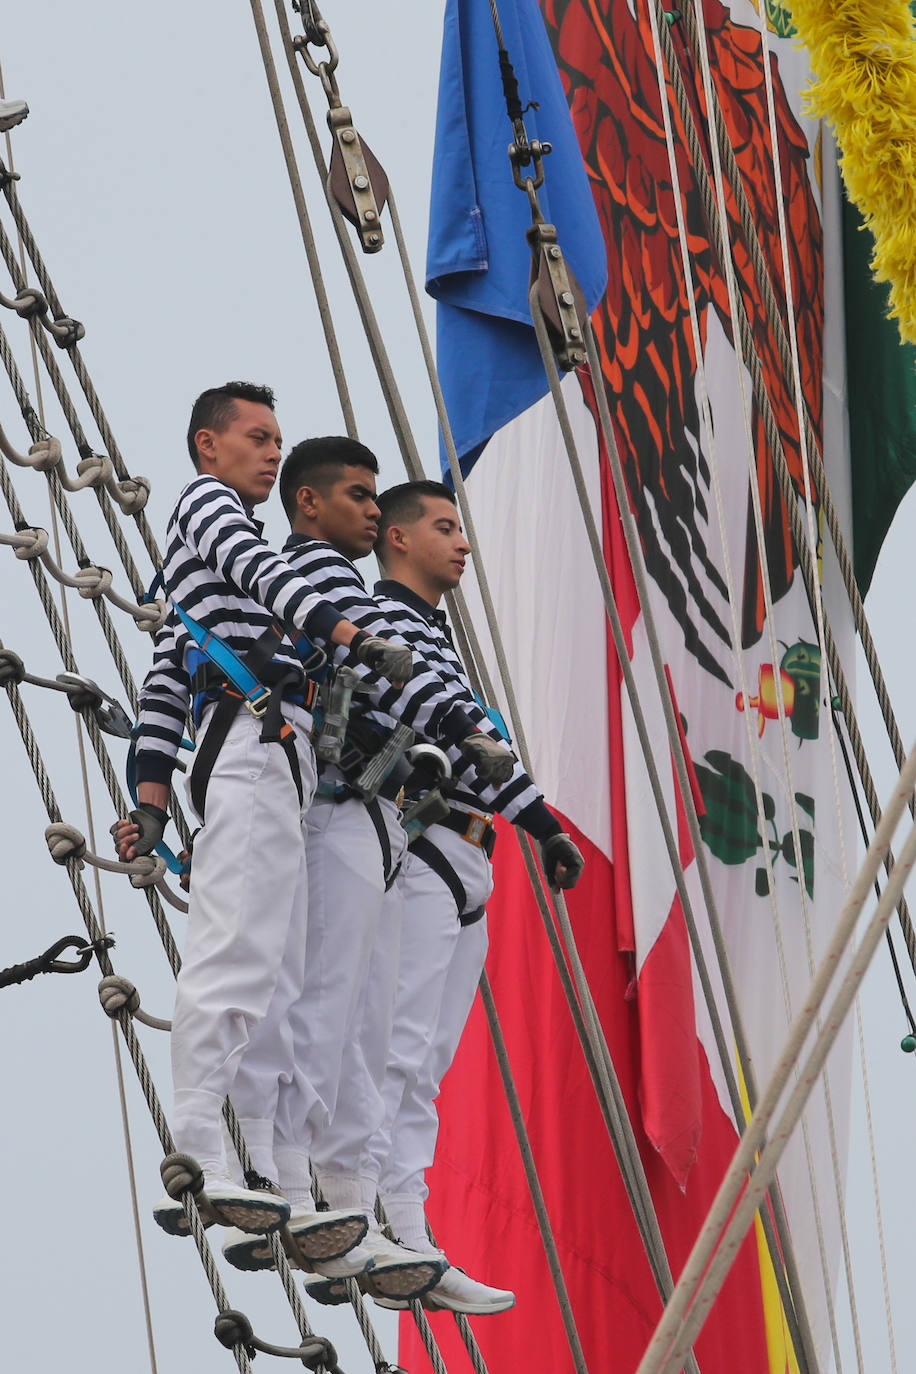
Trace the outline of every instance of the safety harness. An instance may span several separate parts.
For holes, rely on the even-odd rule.
[[[400,870],[400,861],[395,865],[385,819],[379,798],[395,801],[399,800],[409,768],[404,761],[405,752],[413,740],[413,733],[408,727],[400,726],[387,734],[366,721],[349,718],[342,746],[337,750],[338,756],[335,766],[340,771],[342,781],[327,776],[329,760],[318,757],[319,779],[317,796],[336,804],[355,798],[361,800],[379,839],[386,892],[391,888]]]
[[[304,794],[293,728],[282,716],[283,701],[310,709],[318,690],[317,676],[326,665],[326,657],[304,636],[275,618],[246,652],[239,654],[219,636],[202,626],[173,600],[173,608],[196,646],[188,651],[186,662],[191,682],[194,722],[199,725],[205,707],[215,700],[216,705],[196,754],[189,778],[189,792],[193,807],[203,821],[207,789],[212,771],[233,722],[243,705],[262,725],[260,739],[263,744],[278,742],[285,751],[301,807]],[[285,638],[292,638],[297,654],[306,661],[296,665],[274,662],[274,656]]]
[[[486,914],[484,905],[469,910],[469,899],[465,888],[455,869],[431,840],[423,833],[410,842],[410,850],[440,878],[450,890],[456,904],[459,922],[462,927],[474,924]],[[434,822],[460,835],[463,839],[481,849],[488,859],[492,858],[497,836],[490,817],[474,813],[467,813],[453,806],[448,816]]]

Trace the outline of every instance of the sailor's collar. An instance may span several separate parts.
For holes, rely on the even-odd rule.
[[[377,582],[374,589],[376,596],[383,596],[402,602],[419,613],[427,622],[443,628],[448,624],[445,612],[433,606],[411,589],[395,580],[384,579]]]

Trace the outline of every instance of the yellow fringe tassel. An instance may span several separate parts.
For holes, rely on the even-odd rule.
[[[787,0],[799,37],[808,50],[816,79],[806,96],[811,114],[826,118],[833,125],[840,153],[840,166],[850,198],[860,210],[875,242],[872,267],[876,280],[890,282],[890,316],[897,319],[901,339],[916,344],[916,29],[908,0]]]

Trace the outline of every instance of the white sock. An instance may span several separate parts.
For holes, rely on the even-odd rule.
[[[430,1241],[427,1234],[424,1204],[422,1199],[412,1195],[385,1194],[380,1198],[393,1232],[397,1239],[410,1248],[422,1251],[429,1251],[435,1248]]]

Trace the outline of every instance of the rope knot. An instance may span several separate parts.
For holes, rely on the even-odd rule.
[[[38,527],[29,527],[16,532],[30,542],[14,547],[14,553],[17,558],[27,561],[44,555],[48,548],[49,539],[47,531]]]
[[[134,618],[139,629],[150,634],[155,634],[165,622],[167,615],[167,607],[165,601],[160,599],[138,606],[133,612]]]
[[[28,451],[29,457],[33,459],[33,467],[40,472],[45,472],[49,471],[61,463],[63,455],[60,440],[54,437],[48,437],[32,445]]]
[[[5,687],[12,684],[19,685],[24,679],[26,670],[22,659],[14,652],[3,648],[0,652],[0,686]]]
[[[114,472],[110,458],[105,455],[92,454],[79,462],[76,469],[80,482],[80,487],[93,487],[106,484],[113,480]]]
[[[136,515],[146,506],[151,490],[151,484],[149,479],[143,476],[139,476],[114,483],[109,488],[123,515]]]
[[[140,1007],[140,997],[136,988],[126,977],[111,975],[102,979],[98,986],[98,993],[101,1005],[106,1014],[114,1020],[122,1010],[126,1009],[129,1015],[133,1015]]]
[[[85,599],[96,599],[109,591],[112,585],[112,573],[107,569],[91,566],[79,570],[74,579],[78,585],[79,595]]]
[[[20,317],[27,320],[48,313],[48,302],[44,295],[35,288],[23,288],[13,300],[12,307]]]
[[[169,1196],[176,1200],[180,1200],[185,1192],[190,1190],[195,1197],[202,1192],[204,1183],[203,1174],[196,1159],[185,1153],[175,1152],[165,1157],[160,1166],[160,1172],[163,1184]]]
[[[254,1332],[249,1319],[241,1312],[231,1309],[217,1315],[214,1324],[214,1333],[218,1341],[227,1349],[231,1349],[237,1345],[242,1345],[250,1357],[256,1353],[253,1343]]]
[[[139,889],[153,886],[163,878],[167,870],[167,865],[164,859],[157,856],[148,855],[135,858],[129,865],[130,882],[132,887]]]
[[[334,1370],[338,1369],[338,1359],[336,1349],[328,1338],[313,1334],[303,1339],[300,1348],[300,1359],[305,1366],[314,1371]],[[397,1367],[389,1366],[393,1374],[397,1371]],[[398,1374],[406,1374],[403,1370]]]
[[[68,316],[63,316],[56,320],[46,322],[46,329],[52,334],[58,347],[62,349],[68,349],[73,347],[85,337],[85,328],[81,321]]]
[[[77,861],[79,869],[83,867],[82,860],[86,852],[87,847],[85,838],[77,828],[67,823],[59,822],[48,826],[45,831],[45,837],[53,862],[63,866],[72,859]]]

